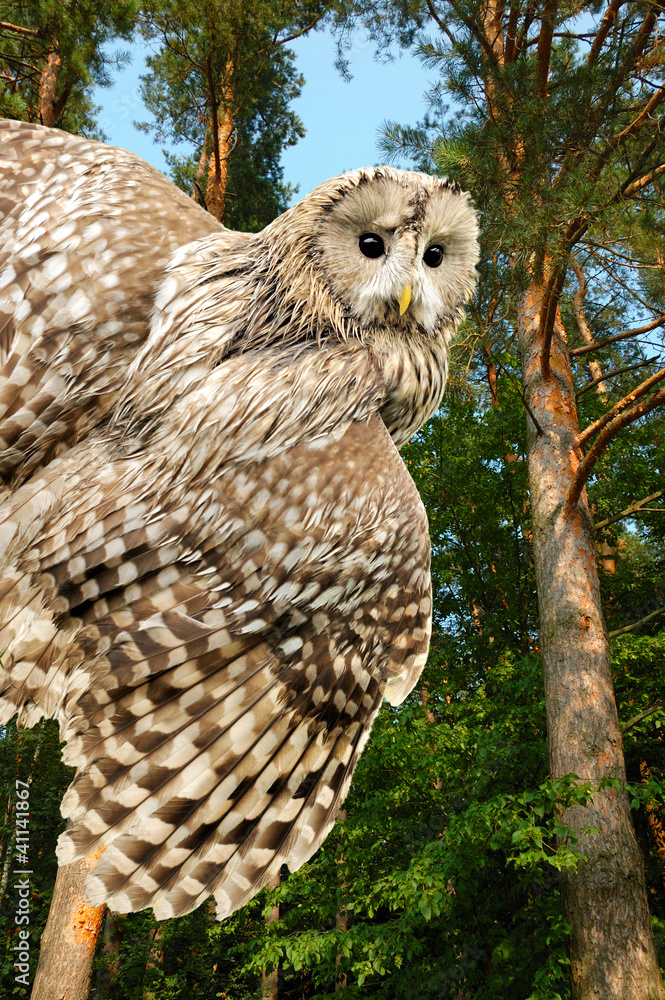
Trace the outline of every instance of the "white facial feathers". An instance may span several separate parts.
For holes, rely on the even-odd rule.
[[[442,325],[455,325],[460,310],[473,291],[478,250],[476,218],[468,196],[444,179],[382,167],[374,170],[356,171],[338,180],[348,180],[348,190],[340,183],[342,195],[330,208],[317,227],[316,247],[320,252],[323,271],[334,293],[360,321],[367,324],[389,322],[405,286],[411,285],[413,295],[406,314],[429,334],[437,335]],[[358,244],[363,234],[375,234],[383,242],[384,253],[374,258],[365,256]],[[443,248],[443,256],[437,266],[428,266],[422,256],[434,246]]]

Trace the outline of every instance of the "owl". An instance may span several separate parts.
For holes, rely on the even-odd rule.
[[[469,197],[447,180],[385,167],[356,170],[324,183],[258,234],[230,232],[143,161],[125,151],[13,120],[0,128],[0,722],[17,712],[26,726],[45,716],[57,718],[75,776],[61,804],[69,823],[56,849],[62,865],[104,848],[87,884],[88,899],[124,913],[152,906],[158,919],[184,914],[214,894],[220,919],[247,902],[286,863],[293,872],[312,856],[331,828],[383,698],[398,706],[417,682],[427,654],[431,617],[428,527],[424,510],[398,451],[438,407],[445,383],[448,344],[474,286],[478,228]]]

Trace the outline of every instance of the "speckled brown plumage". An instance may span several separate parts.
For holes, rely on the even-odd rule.
[[[57,848],[62,863],[106,847],[88,883],[89,898],[125,912],[152,905],[159,918],[188,912],[214,892],[220,918],[244,904],[286,861],[293,870],[310,858],[331,827],[383,696],[397,705],[414,686],[426,658],[431,612],[427,523],[420,499],[396,451],[434,410],[444,388],[447,344],[474,283],[476,224],[466,196],[442,180],[385,168],[354,172],[324,184],[259,235],[229,233],[145,163],[128,153],[19,122],[0,126],[0,551],[0,710],[5,720],[18,709],[27,725],[46,715],[58,717],[76,776],[61,806],[70,823]],[[379,262],[361,256],[358,239],[366,231],[381,232],[386,252]],[[434,239],[446,249],[441,268],[426,269],[421,256]],[[402,316],[397,302],[407,284],[413,295]]]

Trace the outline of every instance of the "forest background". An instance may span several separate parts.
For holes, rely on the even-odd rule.
[[[134,998],[360,997],[522,1000],[661,999],[665,944],[665,666],[663,338],[665,307],[663,107],[665,99],[662,7],[650,2],[563,3],[558,0],[358,0],[354,3],[182,0],[92,2],[85,0],[0,1],[0,113],[101,139],[92,87],[114,80],[113,47],[140,35],[153,46],[141,92],[158,141],[183,139],[196,153],[168,158],[173,180],[232,228],[258,230],[289,204],[280,155],[303,134],[292,104],[303,86],[288,44],[311,31],[332,30],[338,39],[341,73],[354,31],[363,28],[380,53],[403,46],[426,64],[433,83],[422,122],[385,123],[379,155],[460,180],[479,208],[483,243],[478,292],[453,350],[451,378],[441,410],[402,453],[427,507],[433,544],[434,632],[429,662],[419,688],[400,709],[383,708],[339,822],[313,861],[221,925],[205,909],[157,926],[150,913],[105,916],[89,995]],[[35,943],[46,921],[55,877],[54,844],[62,825],[57,806],[71,776],[59,760],[57,730],[46,722],[28,732],[9,725],[0,738],[2,813],[0,990],[7,996],[27,994],[14,980],[12,866],[16,852],[16,779],[31,783],[32,929]]]

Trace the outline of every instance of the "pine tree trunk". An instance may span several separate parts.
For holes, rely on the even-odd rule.
[[[573,772],[583,781],[598,782],[607,775],[625,781],[624,757],[611,676],[608,638],[601,609],[593,526],[585,493],[572,511],[566,508],[566,497],[581,455],[574,444],[578,429],[576,402],[567,352],[561,337],[553,336],[549,377],[542,373],[543,337],[540,318],[543,288],[535,281],[526,292],[518,308],[518,334],[521,344],[525,399],[542,431],[528,418],[528,456],[533,526],[533,544],[538,595],[551,772],[553,779]],[[562,820],[577,833],[577,849],[589,858],[574,872],[562,873],[563,905],[571,930],[571,971],[573,1000],[661,1000],[665,997],[655,952],[641,856],[624,792],[611,787],[595,794],[587,806],[567,809]]]
[[[115,981],[119,970],[120,952],[122,936],[122,929],[117,917],[113,912],[107,911],[105,915],[101,937],[101,950],[105,960],[105,964],[98,968],[96,973],[94,994],[95,1000],[102,1000],[102,998],[113,998]]]
[[[228,163],[232,147],[232,141],[235,123],[233,105],[234,96],[232,83],[233,73],[233,65],[230,61],[226,66],[225,81],[222,87],[222,98],[211,114],[212,148],[210,155],[207,186],[205,199],[207,210],[222,223],[224,216],[228,175]]]
[[[339,975],[339,967],[341,963],[341,955],[339,952],[335,958],[335,965],[336,975],[334,991],[336,992],[341,991],[347,988],[348,982],[348,975]],[[348,910],[346,906],[342,906],[336,914],[335,922],[336,928],[345,932],[348,931]],[[426,708],[429,698],[429,692],[426,683],[421,690],[421,704]],[[347,818],[347,813],[346,809],[341,809],[338,814],[338,822],[344,822]],[[427,713],[427,718],[430,723],[434,723],[435,719],[434,714],[428,708]],[[346,897],[347,893],[347,885],[345,880],[342,880],[343,895]],[[338,864],[342,865],[345,859],[342,854],[339,859]],[[337,845],[341,849],[341,842]]]
[[[93,960],[105,906],[92,907],[85,899],[85,884],[87,876],[101,855],[101,849],[83,860],[59,868],[46,926],[41,938],[40,959],[30,1000],[87,1000],[89,991]]]
[[[203,207],[207,209],[207,205],[203,189],[204,179],[208,170],[209,160],[209,132],[207,129],[204,139],[195,176],[195,181],[191,193],[191,198]]]
[[[157,1000],[158,995],[162,990],[159,988],[155,989],[155,983],[151,981],[156,978],[150,975],[151,970],[162,970],[164,963],[164,950],[161,944],[164,932],[164,923],[156,923],[150,932],[149,938],[150,942],[148,958],[146,965],[146,974],[144,978],[143,1000]]]
[[[62,55],[55,49],[49,52],[41,72],[40,78],[38,103],[38,118],[40,123],[45,126],[51,127],[55,126],[58,113],[60,109],[56,97],[57,86],[62,65]]]
[[[279,967],[278,967],[269,972],[264,968],[261,975],[261,992],[262,1000],[278,1000],[279,994]],[[279,919],[280,913],[279,905],[274,905],[264,920],[267,926]],[[275,888],[280,885],[281,879],[281,870],[268,882],[269,888]]]
[[[336,977],[334,991],[336,992],[345,990],[348,985],[348,976],[345,974],[339,976],[339,966],[341,962],[341,955],[337,954],[335,959]],[[348,910],[345,908],[337,912],[335,918],[336,928],[345,932],[348,930]]]

